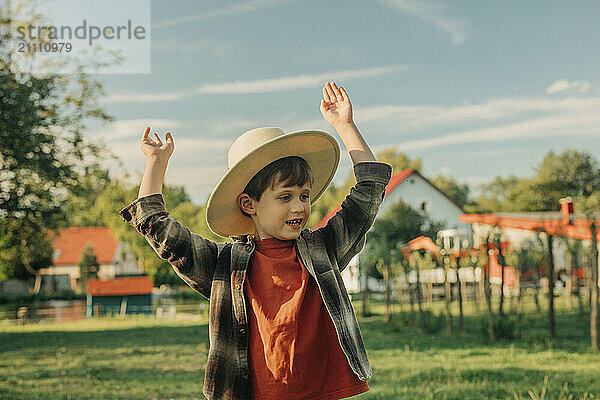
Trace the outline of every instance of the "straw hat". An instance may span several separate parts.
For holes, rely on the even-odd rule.
[[[284,157],[295,156],[303,158],[311,168],[314,179],[311,192],[311,204],[315,202],[325,190],[333,178],[340,159],[340,150],[337,142],[332,136],[325,132],[316,130],[307,130],[288,133],[284,133],[282,129],[274,127],[266,127],[249,130],[242,135],[232,144],[228,153],[228,170],[212,192],[207,204],[207,222],[210,229],[217,234],[225,237],[250,234],[254,233],[254,225],[252,219],[243,215],[237,202],[237,198],[255,174],[272,162]]]

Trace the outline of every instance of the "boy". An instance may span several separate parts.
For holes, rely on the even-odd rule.
[[[372,152],[353,123],[351,103],[345,90],[328,81],[324,88],[320,108],[325,120],[335,128],[352,157],[357,183],[343,202],[341,209],[325,226],[314,231],[304,228],[310,214],[310,206],[330,183],[339,162],[339,148],[336,141],[324,131],[303,131],[285,134],[279,128],[259,128],[247,132],[233,143],[228,155],[229,170],[214,189],[207,206],[207,223],[215,233],[238,239],[233,243],[215,243],[192,233],[168,216],[161,193],[164,174],[174,147],[172,135],[168,131],[164,144],[155,132],[155,142],[148,138],[149,128],[143,133],[142,150],[148,159],[138,198],[119,213],[144,236],[160,257],[169,261],[178,275],[189,285],[210,300],[209,349],[203,393],[208,399],[341,399],[367,391],[371,371],[357,321],[340,274],[352,257],[362,249],[366,233],[372,225],[391,174],[391,166],[376,161]]]

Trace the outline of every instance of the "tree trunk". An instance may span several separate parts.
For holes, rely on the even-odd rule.
[[[565,259],[566,264],[567,276],[565,284],[566,303],[568,310],[572,310],[572,291],[573,287],[572,282],[572,270],[573,272],[572,263],[572,254],[566,248],[566,261]]]
[[[555,330],[554,307],[554,271],[553,248],[553,236],[548,234],[548,301],[549,306],[548,311],[548,325],[549,335],[552,340],[555,336]]]
[[[370,315],[369,306],[369,293],[368,280],[368,276],[366,276],[365,281],[365,286],[363,292],[363,296],[362,313],[363,317],[367,317]]]
[[[517,288],[517,293],[516,316],[517,314],[516,323],[516,327],[515,329],[517,338],[520,338],[521,322],[522,303],[521,288],[520,271],[515,268],[515,288]]]
[[[485,288],[485,293],[487,306],[488,326],[488,336],[491,341],[495,341],[494,328],[493,313],[491,299],[490,276],[490,269],[491,271],[489,252],[489,239],[487,239],[485,244],[486,248],[487,262],[487,266],[484,280]]]
[[[581,287],[581,279],[580,281],[578,270],[576,273],[576,279],[575,283],[577,288],[577,294],[579,306],[579,313],[582,317],[584,314],[584,307],[582,294]]]
[[[410,305],[411,319],[411,325],[415,327],[416,321],[416,314],[414,304],[414,294],[415,290],[409,282]]]
[[[451,335],[453,330],[452,328],[451,305],[452,298],[451,287],[448,274],[449,272],[449,259],[443,258],[442,261],[444,264],[444,274],[445,296],[445,316],[446,330],[449,335]]]
[[[590,312],[590,328],[591,346],[593,351],[598,351],[598,273],[598,251],[597,247],[596,224],[595,219],[591,225],[592,247],[592,260],[591,264],[592,270],[590,287],[591,291],[590,295],[591,299]]]
[[[420,275],[420,271],[418,263],[416,263],[417,279],[417,298],[420,320],[419,322],[420,326],[420,330],[421,334],[425,334],[425,326],[424,315],[422,307],[422,295],[421,286]]]
[[[415,327],[415,321],[416,319],[414,307],[414,300],[412,284],[409,281],[409,268],[407,264],[405,267],[405,276],[406,282],[408,286],[408,290],[410,306],[411,320],[411,325]]]
[[[390,323],[391,321],[391,287],[390,280],[391,270],[391,266],[389,262],[388,264],[384,270],[384,277],[386,292],[386,323]]]
[[[499,306],[498,313],[501,319],[503,316],[504,294],[505,273],[504,258],[502,252],[501,246],[501,242],[499,239],[497,243],[498,251],[498,255],[497,257],[498,263],[501,269],[501,274],[500,297],[500,301]]]
[[[456,266],[457,266],[456,270],[457,278],[458,293],[459,313],[459,333],[464,333],[464,325],[463,302],[463,283],[460,279],[459,268],[460,270],[460,257],[457,257],[456,262]]]
[[[536,307],[536,311],[539,313],[541,312],[541,308],[539,300],[539,287],[538,287],[540,280],[540,276],[539,271],[537,268],[540,268],[538,267],[537,266],[535,275],[536,278],[534,294],[534,299]]]

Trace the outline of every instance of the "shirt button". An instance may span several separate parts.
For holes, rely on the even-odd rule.
[[[241,289],[241,285],[239,284],[235,284],[235,288],[236,290],[240,290]]]
[[[249,380],[250,377],[248,373],[244,373],[243,376],[244,380]]]
[[[245,328],[240,328],[239,333],[243,335],[243,334],[247,333],[246,332]]]

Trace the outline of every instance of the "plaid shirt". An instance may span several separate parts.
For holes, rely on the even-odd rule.
[[[210,343],[203,393],[209,399],[248,399],[252,398],[251,379],[248,358],[248,341],[247,332],[249,324],[244,293],[244,281],[254,247],[253,241],[228,243],[215,243],[191,232],[169,216],[165,208],[163,194],[152,194],[137,199],[118,213],[142,234],[162,259],[166,259],[182,279],[197,292],[210,299],[209,339]],[[296,241],[298,253],[304,265],[319,287],[323,301],[332,319],[342,348],[352,369],[361,380],[369,379],[372,373],[357,320],[340,273],[363,247],[366,233],[371,227],[383,198],[386,186],[391,176],[391,166],[376,162],[364,162],[354,165],[354,171],[357,182],[341,205],[341,209],[323,227],[316,230],[304,229]]]

